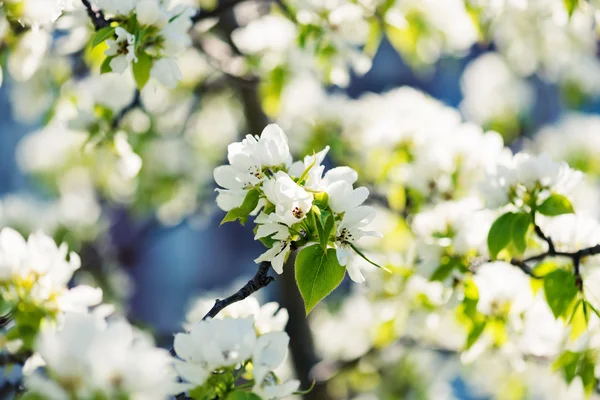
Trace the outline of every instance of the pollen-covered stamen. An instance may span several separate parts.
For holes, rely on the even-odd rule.
[[[249,173],[254,176],[258,179],[262,179],[264,176],[263,172],[262,171],[259,167],[255,166],[252,166],[248,168]]]
[[[299,207],[295,207],[292,211],[292,215],[293,214],[295,218],[300,219],[304,216],[304,213]]]
[[[343,228],[340,233],[337,239],[338,239],[339,242],[344,243],[351,243],[355,241],[351,232],[347,228]]]

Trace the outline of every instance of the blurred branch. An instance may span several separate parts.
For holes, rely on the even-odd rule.
[[[209,318],[213,318],[222,310],[232,304],[243,300],[259,290],[267,286],[276,279],[268,275],[269,270],[272,265],[268,262],[261,262],[257,272],[252,279],[247,282],[242,288],[232,295],[222,300],[216,299],[214,305],[208,313],[204,316],[202,320]]]
[[[90,18],[95,30],[99,30],[105,27],[110,26],[110,22],[106,19],[102,11],[103,10],[95,10],[92,6],[89,0],[81,0],[86,9],[87,13]]]
[[[127,113],[138,107],[142,107],[141,100],[141,95],[140,90],[136,89],[134,97],[131,102],[122,109],[117,116],[113,119],[112,124],[112,129],[116,129],[120,123]]]

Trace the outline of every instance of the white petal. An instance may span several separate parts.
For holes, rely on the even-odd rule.
[[[127,60],[126,56],[122,55],[119,55],[111,60],[110,65],[111,69],[113,72],[122,74],[127,68],[129,64],[128,60]]]
[[[358,283],[362,283],[366,280],[365,279],[357,264],[353,262],[350,262],[346,267],[348,273],[350,277],[354,282]]]

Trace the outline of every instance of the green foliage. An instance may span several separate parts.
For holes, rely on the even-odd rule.
[[[311,215],[312,215],[313,223],[316,226],[319,242],[323,250],[326,250],[331,235],[334,227],[334,219],[333,215],[325,211],[321,211],[318,207],[314,206],[313,205]]]
[[[578,6],[579,0],[563,0],[565,7],[568,13],[569,17],[571,17]]]
[[[458,310],[459,321],[466,326],[468,333],[465,343],[465,349],[469,349],[479,338],[484,331],[487,324],[487,321],[484,315],[477,311],[477,305],[479,298],[479,292],[477,287],[471,279],[464,282],[464,298]]]
[[[105,41],[113,36],[114,36],[116,27],[107,26],[107,27],[102,28],[96,32],[95,33],[92,37],[91,40],[91,47],[94,48]]]
[[[522,212],[517,213],[507,212],[498,218],[492,225],[488,234],[487,242],[490,255],[493,260],[504,249],[508,247],[512,243],[517,254],[522,254],[526,248],[526,239],[531,221],[530,215]]]
[[[531,215],[524,213],[516,213],[513,218],[511,229],[512,242],[513,242],[515,248],[520,255],[525,251],[526,247],[526,238],[531,222]]]
[[[324,249],[318,244],[314,244],[303,249],[298,253],[295,263],[295,274],[297,283],[305,304],[306,313],[308,314],[316,305],[320,301],[332,292],[342,281],[346,271],[344,267],[339,264],[336,254],[336,250],[332,249]]]
[[[578,375],[581,379],[585,390],[588,395],[595,389],[597,382],[594,372],[595,368],[595,357],[590,352],[577,352],[565,351],[553,364],[553,368],[556,370],[561,371],[564,376],[566,381],[570,384]]]
[[[556,269],[544,277],[544,290],[546,299],[556,319],[557,318],[562,318],[566,320],[569,316],[574,302],[579,290],[577,289],[575,278],[573,274],[563,269]]]
[[[133,63],[132,66],[133,73],[138,89],[142,89],[147,83],[150,77],[150,73],[152,66],[153,60],[148,54],[144,52],[140,52],[138,56],[138,61]]]
[[[565,196],[558,194],[553,194],[544,201],[537,209],[538,212],[544,215],[549,216],[556,216],[564,214],[575,213],[571,203]]]
[[[114,57],[112,56],[108,56],[110,57],[106,57],[101,65],[100,70],[101,74],[112,72],[112,69],[110,65],[111,62]]]
[[[580,299],[575,305],[569,321],[569,325],[571,326],[571,330],[569,338],[571,340],[577,339],[580,335],[586,331],[589,321],[589,308],[587,303],[584,299]]]
[[[247,221],[250,214],[257,206],[260,198],[260,192],[256,189],[250,189],[247,194],[241,206],[233,209],[227,212],[227,213],[221,222],[221,225],[228,222],[233,222],[239,220],[240,224],[244,225]]]

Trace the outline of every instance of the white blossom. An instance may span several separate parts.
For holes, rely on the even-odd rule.
[[[364,281],[364,277],[358,268],[352,263],[348,264],[349,259],[353,252],[352,246],[360,239],[365,236],[383,237],[380,232],[370,231],[363,229],[375,218],[375,211],[372,207],[366,206],[360,206],[345,212],[344,216],[336,229],[336,234],[337,258],[341,266],[346,266],[351,279],[359,283]]]
[[[267,179],[263,184],[263,190],[268,201],[272,203],[275,207],[275,213],[270,215],[271,220],[282,223],[290,227],[303,219],[311,209],[313,199],[313,195],[293,181],[289,175],[283,171],[279,171],[272,179]]]
[[[69,290],[67,286],[73,274],[80,266],[80,257],[72,251],[67,259],[68,250],[66,243],[58,247],[53,239],[40,232],[30,235],[27,241],[17,232],[10,228],[3,228],[0,232],[0,296],[8,303],[17,303],[22,300],[33,301],[51,310],[63,311],[86,311],[89,306],[97,305],[102,300],[102,290],[84,286],[79,286]],[[24,294],[25,298],[21,299]]]
[[[123,73],[132,62],[137,62],[138,60],[135,51],[135,36],[121,27],[117,27],[115,31],[117,38],[116,40],[110,39],[106,41],[108,48],[105,52],[105,56],[114,57],[110,62],[110,66],[113,72],[119,73]]]
[[[479,290],[479,299],[477,303],[477,310],[482,313],[489,316],[494,315],[507,309],[511,315],[517,315],[525,310],[532,305],[533,301],[532,292],[528,277],[516,267],[510,264],[503,262],[493,262],[481,265],[477,270],[473,280]]]
[[[522,206],[522,196],[532,194],[534,190],[538,191],[536,200],[539,204],[550,195],[556,193],[568,196],[571,192],[581,181],[583,177],[582,173],[572,169],[564,162],[554,162],[549,155],[543,154],[538,156],[525,153],[517,153],[507,164],[499,164],[494,171],[487,174],[485,181],[481,183],[480,189],[488,207],[496,208],[511,202],[518,206]]]
[[[272,124],[266,127],[260,137],[249,135],[240,142],[233,143],[228,146],[228,157],[229,165],[220,166],[214,169],[214,177],[217,184],[226,189],[218,189],[217,203],[222,210],[228,211],[241,205],[246,195],[246,191],[249,187],[257,185],[265,179],[265,169],[291,164],[291,156],[286,135],[277,125]]]
[[[174,365],[177,372],[190,389],[203,384],[212,371],[225,367],[234,367],[250,359],[256,345],[257,337],[253,324],[253,318],[245,318],[243,319],[211,319],[199,322],[191,327],[189,333],[180,333],[175,336],[174,349],[177,355],[182,360],[176,360]]]
[[[67,314],[62,327],[42,333],[36,348],[45,364],[46,374],[37,370],[26,378],[27,387],[34,392],[52,399],[87,398],[100,395],[110,398],[124,397],[162,400],[167,398],[175,383],[168,352],[154,347],[146,337],[136,333],[126,321],[119,321],[107,323],[93,314]]]

